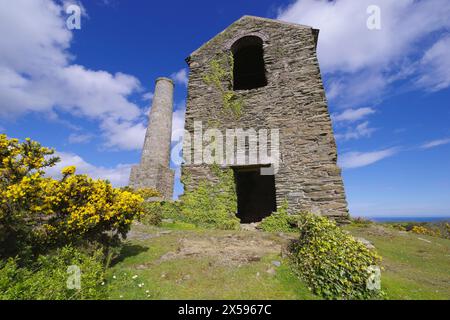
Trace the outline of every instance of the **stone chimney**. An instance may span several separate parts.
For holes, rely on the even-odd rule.
[[[173,193],[174,175],[174,171],[170,169],[170,154],[172,127],[173,101],[174,84],[172,80],[167,78],[157,78],[156,83],[152,106],[149,117],[149,123],[146,134],[140,164],[132,167],[130,177],[130,186],[137,189],[144,188],[153,188],[159,191],[164,198],[168,200],[172,198]]]

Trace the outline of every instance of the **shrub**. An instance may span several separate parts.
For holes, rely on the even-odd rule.
[[[129,186],[128,186],[120,188],[123,191],[127,191],[133,193],[134,193],[140,196],[145,200],[152,198],[160,198],[161,196],[161,194],[156,189],[152,188],[145,188],[135,189]]]
[[[157,226],[161,225],[163,214],[162,212],[163,210],[164,203],[160,202],[150,202],[144,204],[144,213],[139,220],[143,223],[149,225]]]
[[[237,203],[233,171],[230,169],[223,170],[217,167],[213,167],[214,174],[216,175],[218,181],[215,183],[206,181],[202,181],[196,189],[191,191],[187,191],[181,198],[180,213],[179,217],[181,221],[191,223],[201,227],[214,228],[226,230],[235,230],[240,228],[240,220],[236,217],[237,207]]]
[[[146,200],[150,198],[157,198],[161,197],[161,194],[156,189],[150,188],[143,188],[137,190],[137,194],[141,196],[142,198]]]
[[[421,235],[425,235],[445,238],[448,235],[445,229],[445,225],[443,223],[421,222],[398,222],[400,223],[388,224],[388,225],[396,229],[413,233]]]
[[[290,215],[287,210],[288,206],[287,202],[285,201],[282,206],[278,209],[279,210],[268,217],[262,220],[258,227],[262,230],[268,232],[295,232],[299,230],[297,224],[299,217],[298,215]]]
[[[156,201],[154,202],[147,202],[143,204],[144,214],[140,217],[139,221],[147,225],[160,226],[163,219],[170,219],[182,222],[189,220],[181,214],[181,202],[175,201]]]
[[[134,218],[142,213],[142,197],[131,192],[113,188],[109,182],[91,179],[85,175],[75,175],[75,167],[71,166],[62,170],[63,177],[60,181],[45,176],[45,168],[55,165],[59,159],[51,156],[54,151],[43,147],[38,143],[27,139],[22,144],[16,139],[8,139],[6,135],[0,135],[0,258],[11,257],[19,255],[24,259],[33,257],[50,249],[60,247],[66,244],[74,244],[86,241],[99,243],[107,247],[115,244],[120,241],[120,237],[125,237]]]
[[[382,296],[382,292],[378,290],[369,290],[367,284],[370,274],[370,267],[378,265],[381,258],[374,252],[370,250],[327,218],[310,214],[302,214],[299,220],[300,235],[299,240],[292,244],[290,250],[290,256],[294,272],[306,282],[315,293],[327,299],[355,299],[378,298]]]
[[[182,203],[181,201],[163,201],[165,202],[160,202],[161,214],[163,219],[170,219],[174,220],[183,221],[187,219],[182,215],[181,209]]]
[[[5,300],[9,299],[14,300],[39,300],[43,299],[54,300],[91,299],[104,299],[106,296],[106,292],[102,284],[104,277],[104,269],[102,263],[103,255],[100,249],[89,254],[80,251],[71,247],[65,247],[58,250],[55,254],[40,256],[35,263],[26,267],[19,267],[17,259],[11,258],[0,264],[0,300]],[[81,289],[69,289],[67,285],[68,278],[71,274],[68,273],[68,266],[76,266],[80,268],[81,274]]]
[[[139,195],[113,188],[110,183],[100,180],[93,180],[85,175],[72,175],[59,182],[51,195],[59,200],[53,200],[49,206],[53,208],[46,213],[51,216],[45,226],[47,239],[51,241],[61,243],[74,242],[81,239],[96,242],[107,245],[120,237],[124,238],[129,230],[133,219],[143,213],[142,207],[143,199]]]
[[[373,221],[370,220],[362,217],[357,217],[352,219],[351,218],[351,223],[354,225],[361,227],[367,227],[371,225],[373,225]]]
[[[433,236],[440,237],[441,235],[440,230],[438,229],[434,230],[430,227],[419,225],[414,225],[410,230],[410,232],[417,234]]]
[[[240,221],[236,216],[237,206],[237,202],[233,171],[230,169],[222,169],[217,166],[213,166],[212,169],[217,181],[213,182],[204,180],[200,182],[198,186],[194,190],[186,191],[179,201],[175,202],[171,201],[164,201],[148,202],[143,205],[144,209],[144,213],[140,219],[141,223],[159,226],[163,219],[171,219],[180,222],[186,223],[205,228],[214,228],[226,230],[235,230],[240,228]]]
[[[386,226],[391,227],[397,230],[402,231],[407,231],[405,226],[401,224],[397,223],[392,224],[388,223],[387,225],[386,223]]]

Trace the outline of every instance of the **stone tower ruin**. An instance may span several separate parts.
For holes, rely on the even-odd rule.
[[[337,165],[337,154],[335,140],[316,53],[319,30],[307,26],[250,16],[244,16],[190,55],[187,61],[190,68],[183,154],[186,162],[182,168],[182,178],[186,189],[192,189],[203,179],[215,181],[211,164],[195,162],[196,125],[204,131],[214,127],[225,134],[227,129],[240,128],[246,132],[264,130],[279,130],[279,147],[280,163],[273,175],[262,174],[263,169],[274,164],[259,156],[255,159],[247,161],[245,165],[221,163],[222,168],[233,168],[236,185],[238,202],[238,216],[244,222],[257,222],[269,215],[286,201],[291,212],[307,211],[327,216],[336,220],[345,220],[348,216],[347,203],[340,169]],[[146,174],[148,166],[144,162],[145,152],[141,166],[133,171],[135,182],[140,175],[152,183],[156,183],[158,173]],[[245,152],[255,151],[261,142],[252,143],[250,135],[245,144]],[[161,176],[172,177],[167,169],[160,169]]]
[[[149,117],[149,123],[146,134],[140,164],[132,167],[130,177],[130,186],[137,189],[146,188],[153,188],[159,191],[164,199],[172,199],[174,180],[174,172],[170,167],[170,155],[173,107],[173,97],[174,85],[172,80],[167,78],[157,78],[156,83],[151,110]]]

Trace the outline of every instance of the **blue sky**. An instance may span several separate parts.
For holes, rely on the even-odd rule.
[[[450,31],[450,2],[446,0],[359,0],[316,1],[312,0],[282,1],[168,1],[164,2],[112,0],[72,1],[40,0],[0,0],[0,96],[0,131],[21,139],[29,137],[57,150],[63,162],[49,172],[56,176],[62,165],[77,164],[79,173],[88,173],[97,178],[106,178],[119,186],[127,183],[130,165],[138,162],[155,80],[158,76],[170,76],[176,81],[173,142],[179,141],[183,121],[187,67],[184,59],[197,48],[243,15],[248,14],[306,24],[320,29],[318,53],[337,140],[339,156],[351,214],[367,216],[450,216]],[[68,30],[64,7],[74,2],[83,8],[80,30]],[[380,7],[381,29],[369,30],[366,23],[372,14],[366,10],[371,4]],[[180,192],[182,186],[177,182],[175,191]]]

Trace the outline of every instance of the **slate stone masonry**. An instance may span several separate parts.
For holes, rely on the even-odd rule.
[[[173,103],[173,97],[174,85],[172,80],[167,78],[157,78],[151,111],[149,117],[149,123],[146,134],[140,164],[132,167],[130,177],[130,186],[137,189],[144,188],[153,188],[159,191],[163,197],[168,200],[172,199],[174,180],[174,171],[169,167],[170,161],[170,151],[172,127]]]
[[[347,202],[340,169],[337,165],[337,154],[335,140],[316,53],[317,40],[319,31],[306,26],[251,16],[244,16],[193,53],[187,60],[190,68],[185,129],[193,136],[194,128],[194,121],[202,121],[204,126],[212,126],[224,132],[228,128],[279,129],[281,162],[279,170],[275,177],[277,206],[287,200],[291,212],[307,211],[320,214],[340,221],[348,218]],[[238,118],[223,113],[223,98],[220,90],[205,81],[205,77],[210,71],[210,61],[230,54],[231,47],[237,40],[249,35],[258,37],[263,41],[264,61],[268,86],[250,90],[240,90],[234,92],[243,102],[242,115]],[[214,179],[210,166],[187,164],[182,167],[182,174],[186,179],[185,188],[190,189],[195,187],[201,179]],[[134,171],[136,178],[140,175]]]

